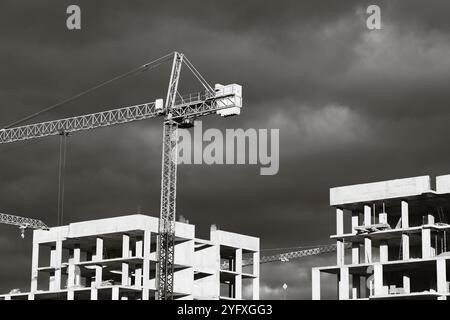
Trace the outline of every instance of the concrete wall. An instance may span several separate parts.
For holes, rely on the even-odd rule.
[[[352,203],[360,203],[387,199],[391,199],[419,195],[423,193],[431,191],[430,176],[421,176],[410,178],[393,180],[371,183],[332,188],[330,191],[330,206],[337,206]]]
[[[436,177],[436,192],[441,194],[450,193],[450,175],[442,175],[444,176],[440,176]]]
[[[215,231],[211,231],[211,241],[227,246],[249,250],[254,251],[259,251],[259,238],[233,233],[217,230]]]
[[[220,257],[219,250],[218,246],[215,245],[198,251],[194,252],[194,268],[199,271],[206,273],[214,273],[220,266]]]

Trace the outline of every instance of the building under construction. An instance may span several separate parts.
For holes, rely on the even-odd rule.
[[[153,300],[157,291],[156,275],[157,271],[157,242],[159,218],[137,214],[126,216],[75,223],[46,230],[35,230],[33,234],[33,245],[31,279],[31,290],[27,293],[13,292],[0,296],[1,300],[14,300],[18,299],[41,300],[65,299],[72,300]],[[194,224],[175,222],[174,299],[259,299],[259,242],[258,238],[218,230],[212,225],[209,240],[196,239]]]
[[[317,300],[321,298],[321,273],[337,275],[338,287],[337,298],[342,300],[351,299],[433,299],[446,300],[449,293],[449,284],[447,276],[450,265],[447,261],[450,257],[450,245],[447,233],[450,229],[449,221],[450,199],[450,175],[437,177],[433,184],[429,176],[425,176],[334,188],[330,189],[330,205],[336,209],[336,235],[331,236],[337,243],[337,262],[335,266],[312,268],[312,298]]]

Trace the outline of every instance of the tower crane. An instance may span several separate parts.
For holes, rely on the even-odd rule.
[[[325,245],[320,245],[301,250],[291,251],[281,253],[274,255],[261,256],[260,260],[260,264],[279,262],[290,262],[291,260],[303,258],[305,257],[319,255],[334,252],[337,250],[336,244],[329,244]],[[242,267],[253,265],[253,259],[249,258],[242,261]],[[225,260],[222,264],[222,269],[227,270],[229,267],[229,262]],[[344,249],[348,249],[351,248],[351,243],[344,243]]]
[[[21,232],[21,237],[24,238],[25,236],[25,230],[28,229],[49,230],[49,227],[43,222],[41,220],[28,218],[24,217],[18,216],[2,213],[0,213],[0,223],[5,224],[11,225],[18,226]]]
[[[290,260],[297,259],[305,257],[319,255],[334,252],[336,251],[337,247],[335,244],[330,244],[328,245],[322,245],[306,249],[294,251],[286,252],[274,255],[264,256],[260,258],[260,264],[276,262],[289,262]],[[247,259],[242,262],[243,266],[252,265],[253,263],[253,259]],[[347,249],[351,247],[351,243],[345,243],[343,248]]]
[[[173,300],[175,228],[176,200],[178,127],[192,127],[194,119],[205,116],[215,114],[225,117],[239,115],[242,104],[242,87],[236,84],[224,85],[216,84],[213,89],[187,58],[184,54],[178,52],[174,53],[156,60],[160,65],[162,61],[172,61],[172,67],[166,99],[158,99],[152,102],[69,118],[33,124],[10,127],[0,130],[0,144],[12,143],[18,141],[70,133],[121,124],[158,117],[163,117],[162,171],[161,176],[161,197],[158,247],[157,288],[157,299],[164,300]],[[182,96],[178,91],[178,87],[182,65],[186,66],[205,89],[203,92]],[[146,69],[154,68],[156,64],[149,63],[139,68]]]

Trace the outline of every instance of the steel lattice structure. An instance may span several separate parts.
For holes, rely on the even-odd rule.
[[[277,262],[288,262],[289,260],[328,253],[336,251],[337,247],[336,244],[330,244],[302,250],[283,253],[275,255],[260,257],[260,264],[266,263]],[[243,266],[245,266],[253,264],[253,259],[248,259],[243,261]],[[343,245],[347,249],[351,247],[351,243],[347,243]]]
[[[40,220],[29,218],[12,215],[7,214],[3,213],[0,213],[0,223],[5,224],[17,226],[21,228],[22,229],[34,229],[49,230],[49,228],[45,223]]]
[[[0,130],[0,144],[4,144],[31,139],[39,138],[67,133],[104,127],[153,118],[163,114],[163,111],[156,109],[154,102],[125,107],[96,113],[51,121],[7,129]],[[233,96],[232,94],[223,95],[214,97],[207,91],[189,95],[184,101],[177,100],[177,105],[172,108],[172,120],[190,119],[215,113],[219,110],[228,108],[229,102]]]
[[[177,158],[178,123],[171,119],[176,97],[183,59],[183,55],[175,53],[165,107],[166,119],[164,122],[163,133],[162,167],[161,188],[161,203],[159,227],[159,236],[158,251],[159,253],[157,275],[157,281],[158,299],[166,300],[173,299],[174,267],[175,233],[176,199]]]
[[[139,105],[132,106],[85,115],[34,124],[7,129],[0,130],[0,144],[10,143],[25,140],[61,134],[62,132],[67,133],[71,133],[77,131],[93,129],[107,126],[152,118],[159,114],[155,108],[155,103],[147,103]]]
[[[241,89],[239,85],[228,85],[234,88],[230,90],[220,89],[215,91],[212,88],[183,54],[174,51],[172,68],[167,95],[164,108],[155,102],[131,106],[85,115],[10,128],[0,129],[0,144],[4,144],[31,139],[39,138],[116,125],[153,118],[159,116],[164,117],[162,162],[161,185],[161,204],[158,249],[159,263],[157,269],[157,299],[173,299],[174,261],[176,202],[177,144],[178,128],[180,124],[189,125],[196,118],[217,113],[223,116],[239,114],[235,109],[240,109],[242,105]],[[206,91],[185,96],[178,95],[178,86],[183,62],[200,82]],[[231,111],[222,114],[223,110]],[[238,87],[238,93],[233,90]],[[219,85],[221,89],[227,87]]]

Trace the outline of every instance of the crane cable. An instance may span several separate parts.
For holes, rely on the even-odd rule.
[[[12,123],[8,125],[3,128],[4,130],[16,126],[43,114],[58,108],[69,102],[73,101],[96,90],[101,88],[112,83],[119,81],[132,76],[140,72],[148,71],[155,68],[159,66],[173,57],[173,52],[162,57],[142,65],[129,71],[115,77],[111,79],[89,88],[75,95],[65,99],[55,104],[49,106],[37,112],[23,118]]]
[[[183,61],[192,73],[203,86],[207,92],[208,91],[211,94],[215,93],[214,92],[214,90],[210,85],[200,73],[189,60],[185,55]]]

